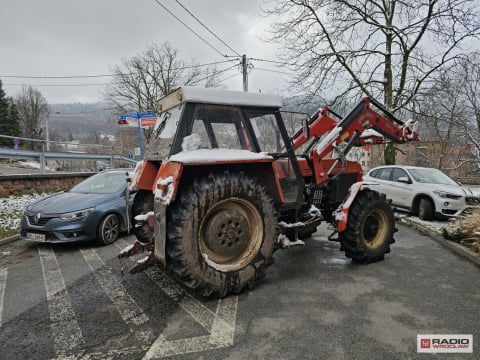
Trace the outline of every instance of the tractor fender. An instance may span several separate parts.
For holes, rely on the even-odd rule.
[[[183,164],[176,162],[163,162],[156,176],[152,190],[154,194],[154,210],[153,214],[150,214],[148,220],[149,224],[154,223],[154,255],[164,268],[166,265],[166,212],[168,206],[175,198],[180,180],[183,170]]]
[[[362,182],[357,182],[351,185],[344,200],[339,206],[333,213],[333,216],[336,222],[337,230],[338,232],[342,232],[346,230],[348,220],[349,210],[353,202],[361,190],[367,186],[365,185],[374,185],[374,184],[361,181]]]

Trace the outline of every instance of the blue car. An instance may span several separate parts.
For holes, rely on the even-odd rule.
[[[21,219],[21,236],[28,240],[57,243],[61,243],[96,239],[101,244],[107,245],[116,241],[122,231],[127,230],[130,225],[129,216],[133,198],[127,191],[127,170],[112,170],[99,173],[90,177],[76,185],[67,191],[51,195],[36,201],[27,206],[26,210]]]

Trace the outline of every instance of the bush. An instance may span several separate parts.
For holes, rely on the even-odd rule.
[[[443,229],[443,234],[444,238],[457,242],[475,251],[480,253],[480,209],[475,209],[469,214],[464,215],[451,222],[447,227]]]

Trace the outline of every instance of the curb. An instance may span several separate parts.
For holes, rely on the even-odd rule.
[[[429,236],[441,244],[445,247],[448,248],[458,255],[474,263],[478,266],[480,266],[480,255],[473,251],[455,242],[445,239],[430,229],[422,226],[416,222],[412,221],[408,218],[402,218],[400,221],[401,223],[414,228],[423,233]]]
[[[20,239],[20,235],[18,233],[17,235],[13,235],[9,237],[1,239],[0,240],[0,246],[5,245],[12,242],[17,240]]]

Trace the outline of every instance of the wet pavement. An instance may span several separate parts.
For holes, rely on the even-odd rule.
[[[321,228],[304,246],[275,252],[275,263],[268,269],[266,278],[253,290],[219,300],[202,298],[183,289],[158,269],[135,275],[122,275],[122,265],[116,257],[121,248],[134,240],[130,235],[109,246],[101,247],[87,243],[56,246],[18,241],[0,246],[0,358],[33,359],[61,359],[69,356],[81,359],[149,359],[163,358],[182,359],[403,359],[431,357],[417,353],[417,334],[473,334],[474,354],[452,354],[448,359],[478,359],[480,334],[480,268],[455,254],[431,238],[401,224],[397,224],[396,242],[383,262],[367,265],[357,265],[346,259],[336,243],[327,241],[328,230]]]

